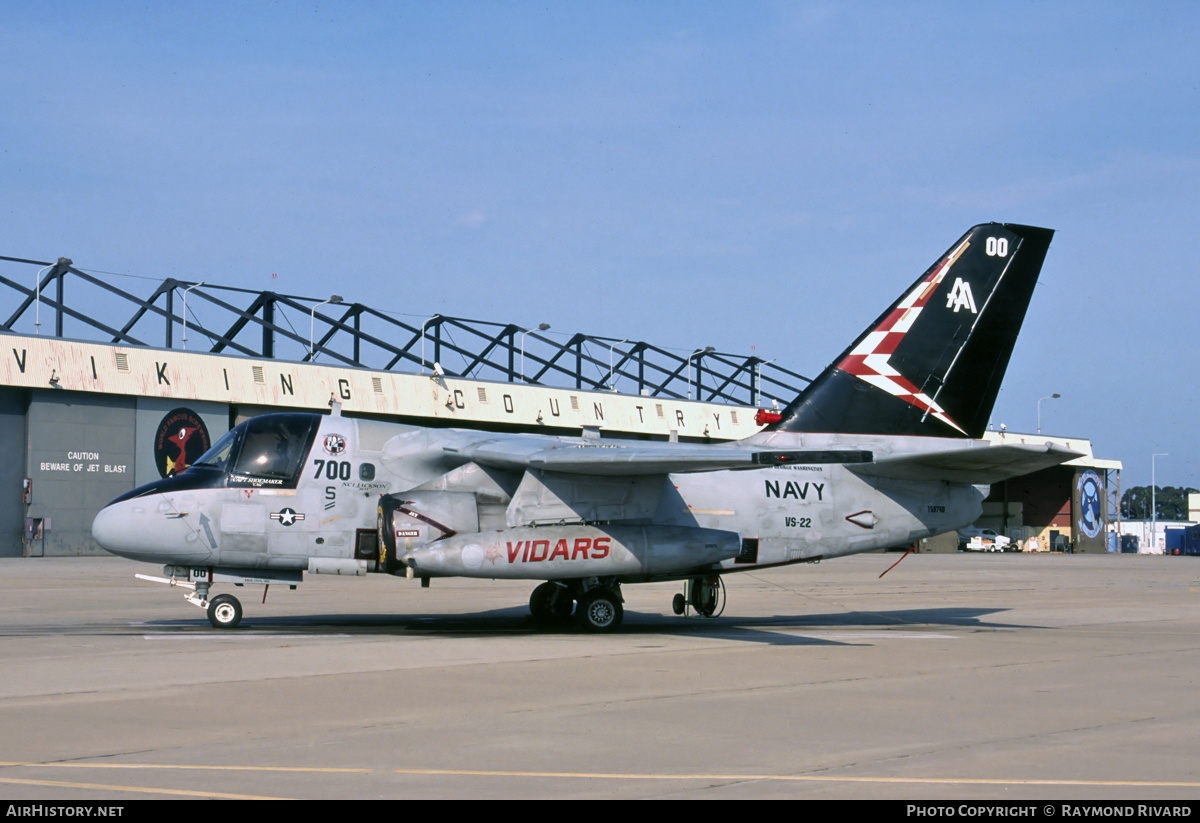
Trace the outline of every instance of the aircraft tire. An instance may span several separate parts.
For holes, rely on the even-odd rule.
[[[707,618],[712,618],[717,612],[724,586],[719,576],[713,576],[706,578],[696,578],[692,580],[691,591],[691,604],[698,615]]]
[[[683,615],[686,607],[686,599],[682,593],[676,593],[672,601],[672,609],[675,615]]]
[[[532,593],[530,599],[530,611],[536,623],[548,625],[564,622],[570,618],[574,607],[574,600],[565,588],[552,582],[546,582],[537,586]]]
[[[579,603],[578,617],[586,630],[594,632],[607,632],[612,631],[619,627],[623,618],[623,608],[616,594],[604,588],[597,588],[589,591],[581,599]]]
[[[233,629],[239,624],[243,614],[241,605],[236,597],[226,594],[216,596],[210,601],[207,610],[208,619],[213,627],[224,629]]]

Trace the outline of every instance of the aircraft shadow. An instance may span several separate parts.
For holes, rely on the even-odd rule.
[[[852,646],[873,645],[889,632],[928,632],[943,628],[982,630],[1037,628],[986,619],[1007,609],[957,608],[922,609],[744,617],[724,615],[709,619],[650,613],[628,612],[615,636],[662,636],[724,639],[780,646]],[[246,633],[280,635],[344,633],[358,635],[428,636],[453,637],[560,635],[592,636],[573,622],[551,627],[536,625],[523,606],[464,614],[353,614],[339,613],[279,616],[247,616],[233,634]],[[203,618],[147,622],[142,627],[212,630]],[[878,633],[878,637],[863,637],[864,633]]]

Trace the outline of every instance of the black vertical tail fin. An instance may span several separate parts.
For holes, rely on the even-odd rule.
[[[771,425],[769,430],[980,438],[985,430],[1030,299],[1054,231],[1021,225],[991,223],[973,227],[783,411],[781,420]]]

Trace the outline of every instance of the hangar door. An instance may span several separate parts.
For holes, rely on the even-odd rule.
[[[22,503],[25,462],[25,418],[28,402],[27,393],[22,390],[5,388],[0,390],[0,557],[15,557],[23,555],[22,542],[25,507]]]
[[[33,390],[26,419],[28,450],[26,462],[33,489],[24,515],[42,523],[42,530],[27,546],[27,553],[38,557],[103,553],[91,538],[91,522],[102,506],[133,487],[135,399],[58,390]]]

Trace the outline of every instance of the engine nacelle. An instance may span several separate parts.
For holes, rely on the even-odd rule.
[[[377,520],[380,544],[380,564],[388,573],[395,573],[403,568],[400,557],[414,548],[461,533],[475,533],[480,529],[478,506],[475,494],[467,492],[427,491],[412,491],[404,493],[380,497]]]
[[[737,533],[719,530],[669,526],[607,526],[567,525],[559,526],[521,527],[490,532],[459,534],[401,552],[398,559],[406,566],[411,566],[417,576],[459,576],[495,579],[566,579],[590,577],[616,577],[630,581],[661,577],[686,576],[738,555],[741,549],[741,537]]]

